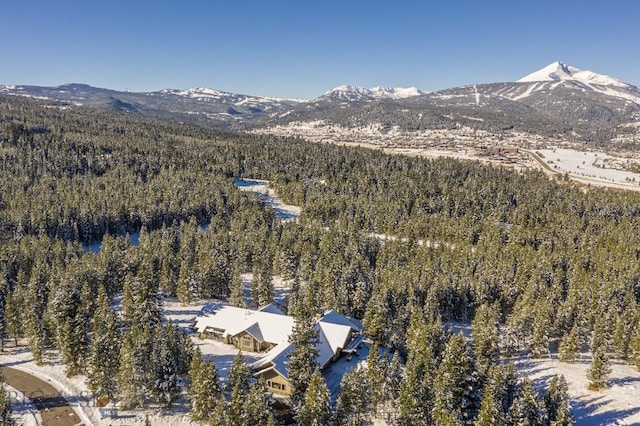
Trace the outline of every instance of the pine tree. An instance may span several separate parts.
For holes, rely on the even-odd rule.
[[[228,407],[227,402],[224,396],[220,395],[216,400],[214,408],[211,413],[209,417],[209,426],[228,426],[234,424],[230,416]],[[234,423],[237,425],[239,423]]]
[[[41,365],[43,361],[43,356],[47,339],[47,335],[45,327],[45,316],[48,294],[46,272],[42,265],[34,266],[34,270],[27,286],[27,290],[25,300],[25,308],[24,317],[25,331],[28,338],[28,344],[37,365]],[[20,281],[20,274],[17,280]]]
[[[378,404],[384,402],[384,393],[385,381],[387,374],[387,366],[386,357],[381,357],[379,353],[378,345],[373,342],[369,349],[369,353],[367,359],[367,367],[366,371],[367,375],[367,380],[372,394],[370,395],[374,411],[377,410]]]
[[[23,303],[23,293],[18,287],[12,292],[8,292],[7,297],[6,295],[5,309],[6,332],[8,337],[13,338],[16,347],[18,344],[18,339],[24,335],[24,328],[23,319],[21,314],[21,310],[24,309]]]
[[[271,412],[266,384],[262,378],[261,380],[251,385],[243,407],[242,419],[240,424],[244,426],[263,425],[267,425],[274,420]]]
[[[549,421],[551,425],[563,426],[576,424],[570,409],[568,390],[568,385],[563,375],[554,375],[550,382],[549,389],[544,398],[544,401]]]
[[[414,309],[411,316],[409,328],[407,332],[407,345],[409,352],[405,369],[405,378],[400,385],[398,399],[398,422],[403,425],[424,424],[433,424],[432,416],[434,392],[434,376],[435,364],[431,340],[429,336],[429,329],[421,309]]]
[[[319,369],[316,369],[306,390],[303,403],[297,417],[299,424],[306,426],[329,426],[331,423],[330,395],[325,381]]]
[[[573,362],[579,357],[580,351],[579,339],[577,326],[574,326],[570,331],[563,336],[559,345],[559,360],[563,362]]]
[[[254,267],[254,274],[252,284],[252,298],[258,307],[266,306],[274,301],[274,290],[273,279],[271,271],[271,263],[267,260],[263,260],[267,263],[262,264],[258,267]],[[267,255],[262,257],[268,257]]]
[[[437,370],[433,385],[434,399],[433,417],[435,425],[446,424],[453,414],[456,421],[469,422],[474,418],[480,405],[479,382],[474,360],[462,334],[452,335],[447,344],[443,358]]]
[[[538,400],[538,396],[530,379],[526,376],[522,381],[518,394],[513,403],[509,414],[510,420],[510,424],[514,425],[523,426],[544,425],[548,419],[543,404]]]
[[[544,356],[549,355],[549,335],[550,323],[548,314],[547,303],[545,300],[541,306],[537,307],[534,319],[532,333],[532,339],[530,351],[532,356],[538,358]]]
[[[121,336],[117,326],[116,314],[110,308],[104,287],[100,287],[98,298],[98,308],[93,321],[93,332],[90,347],[87,372],[87,383],[89,387],[95,394],[97,398],[105,398],[111,402],[117,393],[117,375],[119,367]]]
[[[474,423],[475,426],[506,426],[507,424],[506,418],[502,410],[502,402],[496,397],[491,389],[486,389],[482,398],[480,408],[477,419]]]
[[[498,322],[498,316],[497,305],[490,306],[488,305],[481,305],[477,310],[472,325],[472,338],[474,353],[476,358],[479,371],[482,374],[486,373],[490,367],[497,361],[499,353]]]
[[[192,358],[189,374],[190,381],[189,392],[189,397],[192,405],[191,416],[196,421],[206,420],[215,409],[221,394],[219,382],[219,377],[213,361],[208,361],[202,358],[201,351],[197,348]]]
[[[130,330],[125,334],[123,344],[120,353],[120,364],[117,377],[118,391],[118,395],[121,405],[124,409],[129,409],[142,406],[146,396],[149,392],[153,384],[154,375],[153,370],[154,364],[148,361],[153,359],[153,342],[150,328],[140,329],[135,323]]]
[[[244,285],[240,276],[239,265],[233,269],[233,273],[231,283],[229,302],[232,306],[244,308],[246,305],[244,298]]]
[[[633,331],[632,334],[631,340],[629,344],[629,349],[631,353],[631,358],[637,369],[640,371],[640,324],[638,324]]]
[[[16,425],[16,421],[12,416],[12,409],[10,400],[8,392],[4,389],[4,377],[0,371],[0,425],[7,426],[12,426]]]
[[[241,396],[247,396],[249,389],[249,382],[251,374],[245,359],[241,352],[239,350],[233,361],[229,373],[226,387],[228,391],[235,391],[237,387]]]
[[[605,352],[604,345],[602,345],[596,349],[592,356],[592,361],[587,373],[587,377],[589,380],[589,390],[598,390],[606,387],[606,382],[611,372],[608,356]]]
[[[314,328],[314,322],[311,316],[297,318],[288,342],[290,342],[294,349],[289,353],[288,368],[289,381],[291,386],[292,392],[291,397],[297,408],[303,400],[306,390],[310,382],[312,376],[318,365],[317,360],[318,353],[316,348],[317,332]]]
[[[383,400],[390,401],[396,400],[399,396],[400,390],[405,374],[404,369],[401,363],[398,350],[392,356],[391,362],[386,370],[384,385],[384,389]]]
[[[352,426],[370,424],[371,402],[368,397],[370,394],[370,387],[367,381],[367,376],[365,371],[361,369],[355,368],[348,371],[342,378],[340,385],[340,393],[338,396],[336,404],[336,417],[338,424]]]

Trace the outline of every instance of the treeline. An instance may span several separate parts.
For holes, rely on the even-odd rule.
[[[379,344],[397,353],[410,372],[415,350],[410,330],[416,314],[426,322],[456,320],[469,321],[488,309],[495,320],[495,346],[489,361],[483,361],[482,349],[472,351],[477,362],[486,364],[484,376],[499,356],[522,353],[544,355],[560,347],[568,362],[589,347],[605,364],[610,356],[640,363],[640,328],[637,304],[640,297],[640,196],[634,193],[575,188],[549,180],[542,172],[516,172],[472,162],[387,155],[371,150],[308,143],[302,140],[227,134],[198,127],[122,113],[50,108],[38,101],[0,97],[0,341],[26,337],[37,361],[51,345],[60,349],[70,374],[83,373],[90,377],[97,336],[94,324],[106,321],[98,300],[107,305],[122,297],[122,314],[117,317],[113,342],[145,342],[146,347],[129,348],[141,358],[166,353],[171,328],[159,321],[160,293],[187,301],[197,298],[227,298],[236,305],[245,303],[240,273],[253,272],[252,300],[260,305],[273,300],[272,275],[277,274],[292,282],[288,310],[296,314],[333,309],[363,319],[367,333]],[[258,198],[234,188],[233,177],[266,178],[286,202],[303,208],[299,221],[282,223]],[[171,378],[162,383],[175,395],[174,378],[185,373],[191,350],[183,348],[165,372],[147,372],[129,398],[132,407],[150,396],[160,373]],[[81,243],[103,240],[100,254],[84,254]],[[117,236],[141,230],[138,248]],[[445,353],[445,344],[430,349],[435,366]],[[121,352],[116,358],[118,371],[127,365]],[[486,394],[487,378],[477,390]],[[128,310],[127,306],[145,306],[143,310]]]

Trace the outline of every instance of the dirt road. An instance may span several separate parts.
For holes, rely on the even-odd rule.
[[[82,421],[57,389],[48,383],[40,379],[22,371],[0,365],[0,369],[5,378],[6,383],[21,392],[32,401],[41,414],[43,426],[68,426],[83,425]]]

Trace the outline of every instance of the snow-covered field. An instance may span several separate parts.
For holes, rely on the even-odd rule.
[[[620,161],[619,158],[613,157],[601,152],[587,151],[581,151],[563,148],[535,149],[536,154],[541,154],[542,160],[554,170],[562,174],[567,173],[574,179],[578,181],[596,186],[616,187],[625,189],[640,190],[640,174],[628,171],[609,168],[596,167],[593,163],[611,162]]]

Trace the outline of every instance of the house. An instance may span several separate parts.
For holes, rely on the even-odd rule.
[[[334,361],[338,359],[344,350],[350,348],[360,340],[355,338],[361,335],[362,328],[360,324],[339,314],[334,310],[329,310],[319,319],[314,326],[318,336],[316,347],[318,354],[317,362],[321,370]],[[272,348],[265,356],[251,365],[255,377],[264,378],[270,391],[274,394],[286,397],[291,397],[291,387],[289,383],[287,363],[289,353],[295,348],[286,341]]]
[[[228,344],[232,344],[241,350],[249,352],[265,352],[273,348],[279,343],[288,339],[294,324],[294,319],[284,314],[278,307],[273,304],[268,305],[257,311],[218,304],[213,304],[204,308],[202,314],[196,318],[195,327],[201,338],[209,338],[221,341]]]
[[[286,315],[274,304],[268,305],[257,311],[218,304],[213,304],[204,308],[202,313],[196,318],[195,327],[201,338],[212,338],[234,346],[243,351],[254,352],[266,352],[264,356],[250,366],[256,378],[264,378],[269,389],[273,394],[290,398],[291,392],[287,367],[289,355],[294,348],[288,341],[295,323],[294,318]],[[321,369],[338,359],[343,352],[351,350],[360,342],[362,327],[356,320],[346,318],[333,310],[329,310],[319,317],[314,326],[318,337],[316,345],[318,356],[317,361]]]

